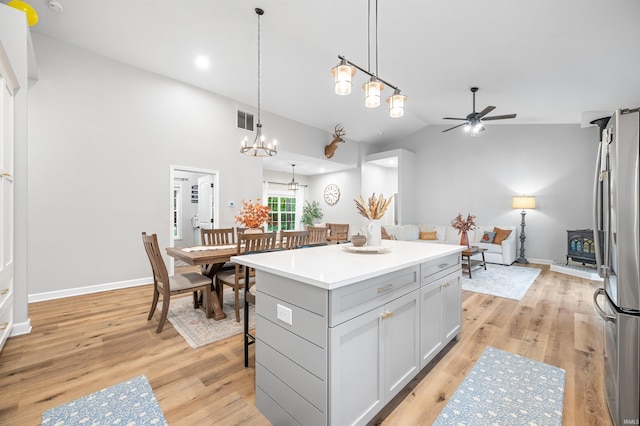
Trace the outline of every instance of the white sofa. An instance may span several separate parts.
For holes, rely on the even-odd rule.
[[[385,226],[384,228],[391,237],[398,240],[432,243],[460,244],[460,233],[450,225],[411,225],[399,225]],[[468,237],[471,245],[487,249],[484,255],[487,262],[507,265],[511,265],[516,259],[517,244],[516,237],[516,226],[497,226],[498,228],[511,231],[507,238],[500,244],[490,244],[481,242],[481,238],[485,231],[493,232],[494,226],[478,226],[476,229],[468,232]],[[437,240],[420,240],[420,230],[425,231],[436,231]],[[481,255],[477,254],[471,258],[475,260],[481,260]]]

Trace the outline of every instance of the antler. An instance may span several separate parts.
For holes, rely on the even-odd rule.
[[[343,136],[346,135],[346,132],[343,127],[339,124],[335,126],[334,132],[334,136],[337,137]]]

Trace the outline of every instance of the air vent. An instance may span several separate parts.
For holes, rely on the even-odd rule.
[[[250,131],[254,131],[254,115],[237,109],[237,128],[244,129]]]

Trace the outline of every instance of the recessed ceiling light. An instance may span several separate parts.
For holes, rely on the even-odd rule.
[[[210,65],[210,62],[208,58],[202,55],[200,55],[196,57],[195,62],[196,66],[201,69],[208,69]]]

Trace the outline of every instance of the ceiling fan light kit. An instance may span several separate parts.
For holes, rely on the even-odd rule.
[[[462,126],[465,132],[469,132],[475,134],[485,130],[483,122],[486,121],[516,118],[516,114],[510,114],[495,116],[491,116],[487,117],[486,115],[495,109],[495,106],[487,106],[481,112],[476,112],[475,95],[479,89],[476,87],[471,87],[470,91],[472,92],[473,98],[473,112],[469,114],[464,118],[449,117],[445,117],[442,119],[465,121],[465,122],[447,129],[443,130],[444,133]]]
[[[261,22],[261,17],[264,13],[263,9],[255,8],[255,11],[258,16],[258,78],[257,115],[256,134],[253,143],[249,144],[247,136],[242,140],[240,152],[246,155],[251,156],[262,157],[273,156],[277,154],[277,141],[275,140],[271,143],[266,142],[265,137],[262,133],[261,114],[260,92],[261,84]]]
[[[370,77],[369,81],[361,87],[365,93],[365,106],[368,108],[375,108],[379,106],[381,93],[385,85],[395,90],[386,100],[389,105],[389,115],[393,118],[398,118],[404,116],[404,107],[407,97],[401,94],[399,88],[392,84],[384,80],[378,76],[377,57],[377,28],[378,2],[375,0],[375,72],[371,72],[371,38],[370,29],[368,40],[369,45],[368,52],[368,68],[364,69],[340,55],[337,57],[341,60],[336,66],[331,69],[331,73],[334,78],[334,89],[336,94],[343,96],[351,93],[352,79],[358,69]],[[369,15],[368,26],[370,26],[372,13],[371,8],[371,4],[372,0],[368,1],[368,13]]]

